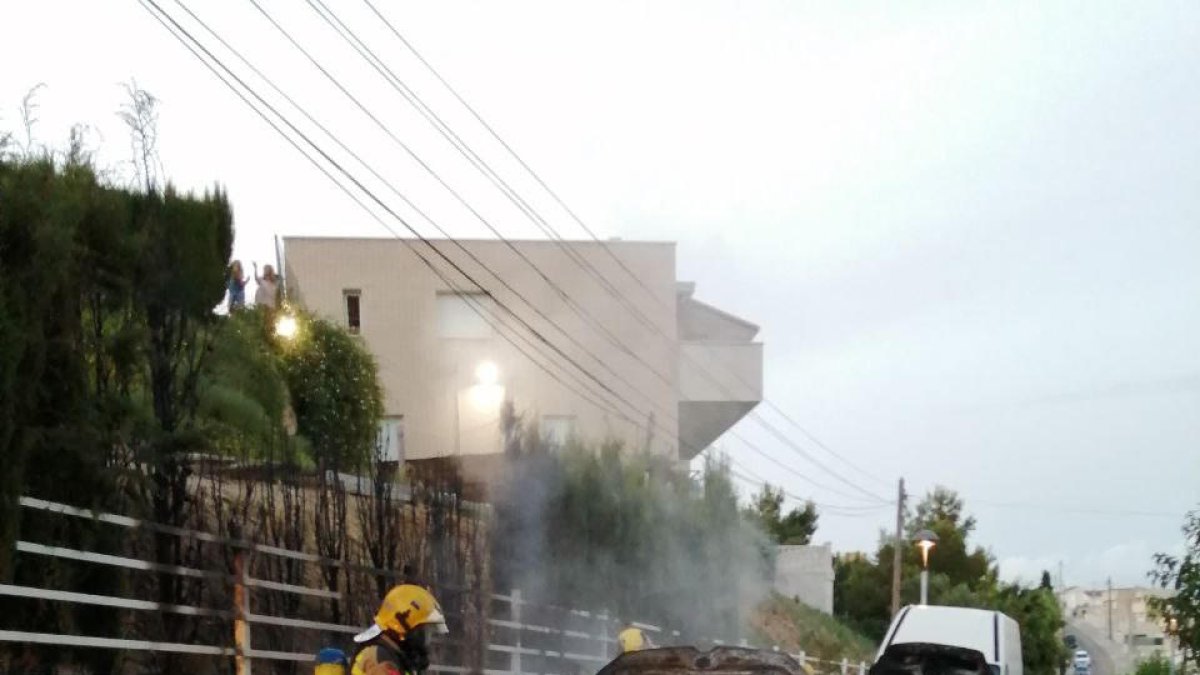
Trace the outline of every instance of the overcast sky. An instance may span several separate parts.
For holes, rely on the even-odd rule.
[[[678,277],[697,282],[697,297],[762,325],[767,397],[830,447],[876,477],[871,479],[815,448],[769,408],[760,412],[849,480],[891,499],[902,475],[918,493],[939,482],[960,490],[1006,576],[1031,578],[1062,561],[1068,583],[1141,583],[1153,552],[1178,547],[1181,517],[1200,497],[1200,2],[702,2],[380,2],[402,32],[601,236],[678,241]],[[133,0],[99,2],[44,0],[8,6],[0,59],[0,126],[20,129],[17,107],[25,90],[42,81],[37,136],[58,144],[74,121],[94,124],[102,163],[128,158],[127,137],[114,114],[124,97],[117,83],[132,78],[161,99],[161,157],[168,176],[187,189],[224,184],[235,206],[237,258],[271,262],[273,234],[388,235],[249,111]],[[212,0],[192,9],[458,237],[485,232],[293,48],[247,0]],[[263,0],[263,6],[394,131],[512,237],[539,235],[303,3]],[[436,111],[567,236],[584,237],[357,0],[334,0],[332,6]],[[825,514],[817,538],[843,550],[871,548],[892,517],[886,507],[859,517]],[[743,466],[822,502],[853,504],[854,500],[802,483],[732,440],[721,446]],[[840,485],[747,420],[738,431],[759,447],[832,489]],[[184,19],[173,0],[162,6]]]

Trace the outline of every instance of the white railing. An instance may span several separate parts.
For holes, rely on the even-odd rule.
[[[250,675],[253,660],[311,662],[317,650],[325,646],[315,638],[308,652],[255,649],[251,645],[254,625],[351,636],[364,628],[295,617],[274,616],[254,612],[253,588],[328,600],[347,600],[342,592],[255,578],[249,574],[246,554],[273,556],[330,567],[348,568],[386,578],[400,578],[397,572],[321,557],[313,554],[236,539],[30,498],[20,499],[24,508],[222,545],[235,550],[234,575],[26,541],[17,542],[17,553],[225,583],[233,590],[229,608],[199,607],[57,589],[0,584],[0,596],[230,620],[233,625],[228,645],[199,645],[145,640],[6,630],[0,630],[0,642],[215,656],[235,658],[239,675]],[[613,636],[620,627],[608,614],[526,603],[518,589],[509,594],[491,594],[486,600],[505,607],[507,611],[485,612],[484,668],[472,669],[450,663],[431,665],[432,672],[463,674],[480,671],[483,675],[570,675],[598,670],[615,656],[616,644]],[[799,652],[789,655],[816,672],[865,675],[866,664],[823,660]],[[649,624],[635,623],[657,644],[671,644],[680,640],[680,633]],[[713,639],[715,645],[733,644]],[[743,639],[739,646],[753,646]]]

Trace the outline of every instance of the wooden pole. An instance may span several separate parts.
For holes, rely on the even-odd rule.
[[[905,500],[904,479],[900,477],[899,481],[894,548],[892,579],[891,614],[894,618],[900,608],[900,593],[904,518]]]

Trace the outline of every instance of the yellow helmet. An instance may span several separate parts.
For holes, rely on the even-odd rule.
[[[617,638],[621,653],[625,653],[642,650],[646,645],[646,640],[644,635],[640,629],[631,626],[623,630],[619,633]]]
[[[354,637],[355,642],[366,642],[388,631],[395,637],[403,638],[422,626],[429,626],[438,633],[445,634],[449,632],[440,605],[431,593],[424,588],[416,585],[405,584],[393,587],[384,598],[375,617],[375,622],[370,628]]]

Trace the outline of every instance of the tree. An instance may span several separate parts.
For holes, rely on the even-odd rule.
[[[761,526],[777,545],[808,545],[816,531],[819,516],[814,503],[810,501],[805,502],[802,508],[793,508],[784,516],[782,509],[785,496],[782,488],[776,488],[769,484],[764,484],[760,492],[754,497],[746,515]]]
[[[1165,656],[1159,653],[1155,653],[1150,656],[1139,661],[1136,666],[1135,675],[1171,675],[1173,670],[1169,661]]]
[[[211,351],[201,374],[198,407],[198,422],[218,453],[243,459],[274,460],[286,465],[305,463],[308,458],[300,456],[298,450],[307,448],[305,444],[288,438],[284,425],[285,412],[290,404],[289,392],[281,370],[282,366],[271,337],[267,313],[256,307],[234,313],[218,325],[213,338]]]
[[[343,470],[362,467],[368,462],[374,449],[383,410],[382,393],[373,356],[362,344],[339,326],[313,315],[299,314],[298,333],[290,340],[278,340],[284,377],[291,395],[299,431],[311,444],[316,463],[322,469]]]
[[[1040,588],[1053,591],[1053,586],[1051,578],[1049,571],[1043,570],[1039,587]]]
[[[977,525],[974,517],[965,514],[964,504],[957,492],[938,485],[917,504],[915,516],[907,524],[908,538],[912,539],[918,530],[931,529],[939,538],[935,551],[930,557],[929,565],[931,574],[944,574],[949,578],[951,585],[964,584],[972,587],[987,577],[993,561],[987,551],[980,547],[969,550],[967,540]],[[905,563],[919,569],[920,562],[917,547],[908,547],[905,556]]]
[[[741,628],[744,612],[766,595],[767,581],[760,554],[765,540],[757,527],[743,517],[726,465],[710,460],[698,480],[675,471],[669,459],[626,450],[614,441],[590,445],[577,441],[558,451],[540,443],[535,429],[525,428],[507,405],[505,433],[510,442],[507,463],[492,501],[495,515],[491,529],[494,578],[499,589],[519,588],[532,601],[609,610],[612,615],[666,624],[692,637],[735,636]]]
[[[1053,675],[1066,657],[1065,647],[1057,636],[1063,625],[1062,613],[1049,582],[1049,574],[1043,575],[1043,587],[1033,588],[1000,583],[998,572],[986,550],[970,544],[969,535],[975,530],[976,520],[966,513],[964,502],[955,491],[938,486],[920,502],[908,524],[909,539],[919,529],[932,529],[941,539],[930,558],[929,598],[935,604],[1000,610],[1013,618],[1021,625],[1024,667],[1030,675]],[[893,555],[893,538],[881,533],[880,544],[874,556],[858,555],[840,555],[835,566],[835,612],[840,618],[876,640],[882,639],[891,617],[889,605]],[[911,600],[918,596],[920,558],[916,546],[907,546],[902,554],[903,578],[901,597]]]
[[[1149,606],[1170,627],[1181,648],[1185,667],[1187,662],[1200,659],[1200,510],[1194,510],[1186,514],[1181,530],[1184,536],[1185,551],[1180,555],[1157,553],[1154,557],[1154,567],[1148,576],[1155,585],[1172,592],[1169,597],[1148,599]]]
[[[1017,584],[1006,584],[984,596],[984,606],[996,609],[1015,619],[1021,627],[1022,645],[1022,657],[1026,671],[1033,675],[1057,675],[1060,666],[1068,657],[1067,648],[1059,636],[1064,624],[1061,608],[1052,590],[1043,588],[1024,588]]]
[[[877,642],[882,639],[890,619],[890,602],[891,566],[878,564],[865,554],[852,553],[839,555],[835,560],[834,603],[834,614],[857,631]],[[884,561],[882,552],[878,560]],[[890,563],[891,558],[889,554],[886,558]]]

